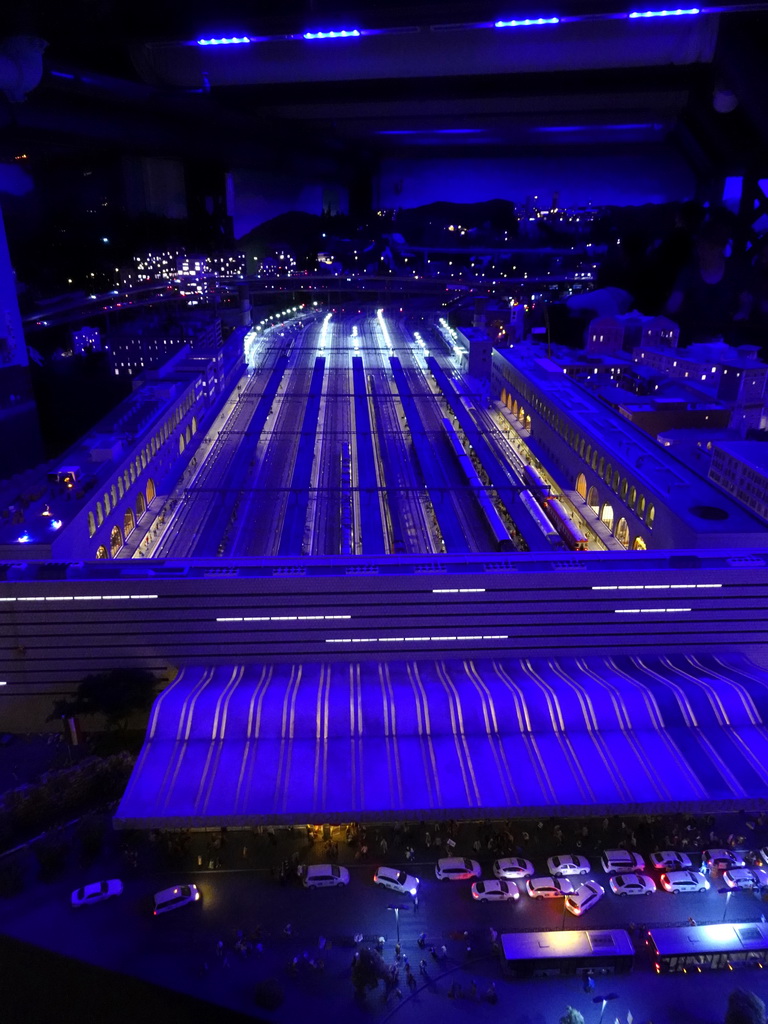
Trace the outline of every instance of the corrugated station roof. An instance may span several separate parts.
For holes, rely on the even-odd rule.
[[[244,825],[275,823],[404,820],[411,818],[471,819],[540,814],[574,815],[768,807],[768,672],[742,656],[705,656],[479,661],[406,661],[287,665],[237,665],[183,670],[155,701],[144,745],[115,818],[118,827]]]

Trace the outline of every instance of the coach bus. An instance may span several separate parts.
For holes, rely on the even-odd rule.
[[[760,922],[728,923],[670,928],[653,928],[649,930],[647,942],[653,958],[654,969],[658,973],[699,973],[706,970],[723,969],[751,966],[762,968],[768,960],[768,924]]]
[[[588,971],[610,974],[631,972],[635,951],[628,932],[624,930],[575,931],[566,929],[552,932],[523,932],[505,933],[500,936],[500,954],[504,970],[513,977],[545,977],[582,974]]]

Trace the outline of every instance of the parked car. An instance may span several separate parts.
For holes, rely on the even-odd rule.
[[[561,855],[548,858],[547,863],[550,874],[554,876],[585,875],[589,873],[590,869],[590,864],[586,857],[578,855]]]
[[[604,871],[609,874],[613,872],[628,872],[643,871],[645,868],[645,862],[641,855],[620,848],[619,850],[605,850],[601,858],[601,865]]]
[[[651,865],[656,869],[667,871],[691,870],[694,867],[690,856],[684,853],[675,851],[660,851],[650,854]]]
[[[333,864],[317,864],[305,866],[302,879],[304,887],[330,887],[349,884],[349,872],[346,867]]]
[[[707,891],[710,887],[710,882],[704,875],[694,871],[686,870],[664,872],[660,877],[660,884],[667,892],[674,893],[700,891]]]
[[[746,866],[743,857],[732,850],[722,849],[703,850],[702,857],[702,866],[701,870],[729,870],[733,868],[740,868]]]
[[[156,893],[154,897],[154,916],[159,915],[196,901],[200,900],[200,893],[196,885],[188,884],[168,888]]]
[[[412,876],[404,871],[389,867],[378,867],[375,872],[373,879],[374,883],[401,894],[408,894],[413,896],[417,894],[420,881],[418,877]]]
[[[466,880],[472,878],[480,878],[482,874],[482,869],[476,861],[467,858],[451,857],[439,859],[435,867],[435,876],[441,880]]]
[[[493,865],[493,872],[496,878],[502,879],[513,880],[532,876],[534,873],[534,865],[528,860],[523,858],[513,857],[497,859]]]
[[[631,873],[627,874],[621,874],[612,876],[610,880],[610,886],[613,892],[622,896],[651,894],[656,891],[656,885],[652,878],[644,874]]]
[[[71,907],[79,907],[103,901],[111,897],[121,895],[123,891],[123,882],[117,879],[99,882],[87,885],[72,892],[71,897]]]
[[[577,916],[580,916],[593,906],[601,899],[605,892],[604,887],[591,880],[581,884],[573,893],[566,896],[565,901],[565,908],[571,913]]]
[[[768,870],[761,868],[749,868],[746,867],[727,870],[723,873],[723,879],[727,887],[731,889],[752,889],[768,887]]]
[[[519,899],[520,893],[514,881],[510,881],[494,879],[486,881],[480,880],[473,883],[471,887],[472,897],[477,900],[502,901]]]
[[[566,878],[540,877],[528,878],[526,882],[526,889],[529,895],[533,898],[555,898],[569,895],[573,893],[574,889],[572,883]]]

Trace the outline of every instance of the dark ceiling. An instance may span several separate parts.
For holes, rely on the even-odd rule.
[[[668,146],[678,149],[700,174],[742,173],[749,164],[764,164],[768,150],[768,114],[762,101],[768,89],[763,46],[768,12],[754,8],[684,17],[627,20],[629,5],[562,2],[555,7],[560,23],[495,29],[494,20],[549,16],[556,5],[475,2],[390,4],[372,0],[289,0],[256,6],[242,0],[163,2],[108,0],[11,0],[0,15],[0,38],[24,32],[47,40],[43,78],[23,104],[0,99],[0,158],[11,158],[21,145],[54,155],[104,146],[127,152],[206,158],[232,167],[318,159],[361,165],[398,152],[509,154]],[[304,31],[363,29],[357,38],[305,40]],[[246,34],[252,42],[230,46],[198,46],[196,39]],[[735,94],[735,110],[719,114],[712,103],[715,89]]]

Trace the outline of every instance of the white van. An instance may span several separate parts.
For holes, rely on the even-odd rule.
[[[642,872],[645,868],[645,862],[642,856],[636,853],[622,849],[617,850],[605,850],[601,858],[601,865],[604,871],[609,874],[615,872],[627,873]]]
[[[308,887],[324,887],[344,885],[349,884],[349,873],[347,867],[331,864],[308,865],[303,872],[303,886]]]
[[[466,858],[450,857],[439,859],[435,867],[435,874],[438,879],[467,880],[473,878],[481,878],[482,870],[478,862]]]

